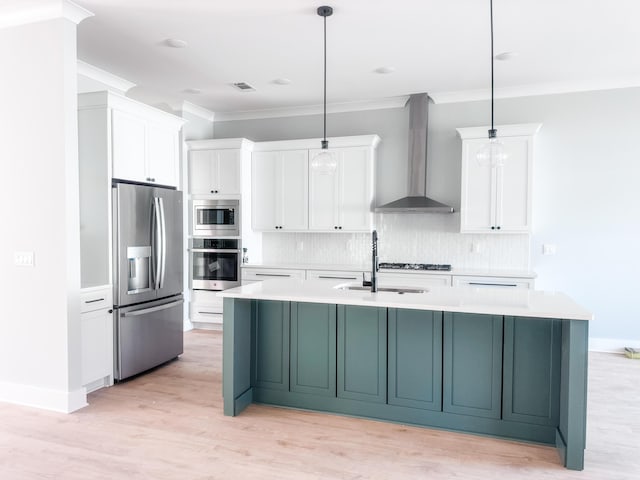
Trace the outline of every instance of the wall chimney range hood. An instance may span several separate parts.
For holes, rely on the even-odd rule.
[[[408,177],[409,195],[381,206],[376,207],[375,211],[383,213],[450,213],[455,212],[453,208],[426,196],[427,150],[428,106],[430,97],[425,93],[411,95],[408,101],[410,110],[409,131],[409,156]]]

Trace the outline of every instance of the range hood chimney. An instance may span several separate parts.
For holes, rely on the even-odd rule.
[[[408,101],[410,110],[409,131],[409,158],[408,179],[409,195],[376,208],[375,212],[390,213],[452,213],[454,208],[427,197],[426,196],[427,152],[428,108],[429,98],[426,93],[411,95]]]

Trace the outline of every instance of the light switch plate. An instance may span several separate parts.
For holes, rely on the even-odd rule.
[[[543,256],[544,255],[555,255],[556,253],[556,245],[552,244],[543,244],[542,249]]]
[[[17,266],[21,266],[34,267],[34,252],[30,251],[23,251],[21,252],[14,252],[14,264]]]

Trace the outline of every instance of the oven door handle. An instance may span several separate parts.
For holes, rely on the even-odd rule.
[[[189,251],[197,253],[238,253],[241,251],[238,249],[189,249]]]

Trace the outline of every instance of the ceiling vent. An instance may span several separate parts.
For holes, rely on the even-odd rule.
[[[244,82],[240,82],[236,83],[233,83],[232,86],[241,91],[246,92],[256,91],[256,89],[250,85]]]

